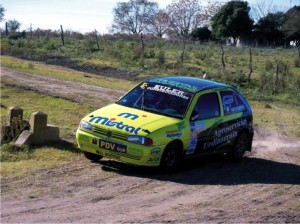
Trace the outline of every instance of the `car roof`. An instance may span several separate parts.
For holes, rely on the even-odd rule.
[[[199,78],[186,76],[165,76],[167,77],[162,77],[152,78],[147,81],[164,84],[183,89],[192,92],[197,92],[208,89],[221,88],[234,88],[231,86],[218,82]]]

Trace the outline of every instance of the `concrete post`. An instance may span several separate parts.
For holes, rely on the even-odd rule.
[[[22,122],[23,120],[23,109],[15,106],[11,106],[13,107],[9,107],[8,112],[9,121],[7,122],[9,122],[8,126],[11,126],[15,124],[12,122]]]
[[[42,112],[38,111],[31,114],[30,119],[30,132],[34,133],[38,133],[43,131],[47,126],[47,114],[45,114]]]

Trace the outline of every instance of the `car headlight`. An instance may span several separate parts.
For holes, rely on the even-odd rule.
[[[79,125],[80,128],[88,130],[93,130],[93,126],[89,123],[85,121],[81,120],[80,124]]]
[[[139,144],[147,146],[149,146],[153,144],[153,140],[151,138],[139,136],[129,136],[128,139],[128,141],[132,143]]]

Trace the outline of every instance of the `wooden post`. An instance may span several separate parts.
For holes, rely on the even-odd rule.
[[[8,23],[6,21],[5,26],[5,33],[7,37],[9,33],[8,32]]]
[[[141,42],[141,58],[144,58],[144,44],[143,35],[142,32],[140,36]]]
[[[182,44],[183,46],[181,55],[180,60],[181,60],[181,64],[183,64],[184,60],[185,50],[186,46],[185,37],[182,37]]]
[[[65,45],[64,38],[64,34],[62,25],[60,25],[61,29],[61,36],[63,47]]]
[[[248,81],[250,82],[251,79],[251,75],[253,71],[252,62],[252,51],[250,46],[249,53],[249,68]]]
[[[224,56],[224,52],[222,44],[221,43],[221,48],[222,56],[221,54],[222,65],[223,69],[225,69],[225,65]]]
[[[298,53],[299,61],[299,65],[298,65],[300,68],[300,43],[298,43]]]

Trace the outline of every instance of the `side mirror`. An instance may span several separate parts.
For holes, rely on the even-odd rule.
[[[190,120],[193,121],[197,120],[200,116],[200,114],[194,111],[193,112]]]

